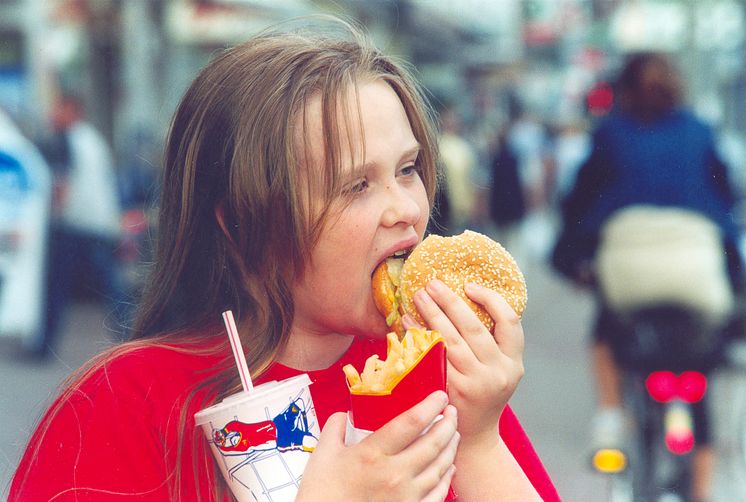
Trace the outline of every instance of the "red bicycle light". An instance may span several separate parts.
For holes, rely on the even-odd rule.
[[[670,452],[676,455],[684,455],[692,451],[694,447],[695,441],[694,434],[690,431],[685,434],[678,434],[670,432],[665,434],[665,440],[666,446]]]
[[[677,455],[684,455],[692,451],[695,441],[693,430],[693,422],[688,405],[679,402],[675,402],[667,406],[664,417],[665,441],[666,447],[673,453]]]
[[[678,380],[674,373],[667,371],[657,371],[652,373],[646,378],[645,383],[646,388],[650,396],[655,400],[659,402],[665,403],[670,401],[677,397],[678,391]]]
[[[681,374],[678,379],[679,393],[680,398],[687,403],[695,403],[701,400],[705,395],[707,387],[707,379],[705,375],[696,371],[688,371]]]

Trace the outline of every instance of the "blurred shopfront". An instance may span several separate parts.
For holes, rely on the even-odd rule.
[[[668,0],[327,0],[0,0],[0,105],[10,109],[32,135],[43,133],[52,96],[62,87],[74,89],[84,96],[92,120],[112,142],[121,166],[143,158],[149,166],[157,166],[159,146],[176,103],[193,75],[217,49],[238,42],[269,24],[314,13],[332,13],[356,19],[364,25],[379,45],[411,62],[434,99],[458,103],[478,137],[480,128],[494,129],[506,120],[511,99],[517,99],[546,122],[572,120],[585,114],[587,92],[617,66],[623,53],[640,48],[664,49],[676,56],[689,80],[690,100],[695,108],[739,139],[746,133],[746,85],[746,0]],[[746,173],[746,163],[738,167]]]

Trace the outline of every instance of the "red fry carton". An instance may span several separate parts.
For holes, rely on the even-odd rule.
[[[356,392],[350,389],[351,407],[348,416],[348,434],[350,425],[359,432],[377,430],[389,421],[418,403],[431,393],[440,390],[446,391],[447,375],[446,370],[447,366],[445,341],[439,334],[418,357],[410,368],[400,376],[391,388],[385,391],[376,393]],[[454,501],[458,496],[451,485],[445,499],[446,502]]]
[[[392,419],[421,401],[428,395],[437,390],[446,391],[446,350],[445,343],[442,337],[438,336],[431,343],[429,347],[422,352],[412,367],[402,374],[391,389],[380,393],[370,393],[350,391],[351,403],[350,419],[355,428],[371,431],[375,431]]]

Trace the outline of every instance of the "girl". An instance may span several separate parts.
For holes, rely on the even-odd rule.
[[[436,392],[355,446],[344,446],[345,413],[349,404],[342,366],[350,362],[360,368],[369,354],[385,354],[386,325],[372,301],[371,276],[377,264],[397,251],[413,248],[423,237],[436,187],[436,149],[431,118],[418,88],[403,68],[379,53],[351,29],[348,36],[277,32],[265,33],[216,57],[196,78],[177,109],[166,146],[157,256],[131,341],[107,352],[81,372],[48,412],[32,439],[11,486],[10,500],[112,499],[129,495],[152,500],[224,500],[230,496],[192,419],[195,412],[241,389],[220,313],[230,307],[237,315],[240,334],[255,384],[308,372],[322,433],[305,471],[296,500],[443,500],[451,481],[462,500],[554,500],[557,495],[520,426],[506,404],[522,375],[523,334],[517,316],[497,293],[469,284],[469,295],[488,310],[498,325],[490,335],[463,301],[436,280],[417,296],[417,306],[431,327],[442,331],[449,345],[449,394]],[[424,433],[427,425],[442,411],[445,418]]]

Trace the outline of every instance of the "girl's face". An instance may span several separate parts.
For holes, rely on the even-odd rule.
[[[292,331],[320,335],[332,333],[382,337],[389,331],[382,316],[375,308],[371,287],[371,277],[378,264],[398,251],[411,249],[423,238],[429,215],[428,198],[416,164],[420,146],[414,135],[401,102],[390,86],[381,80],[361,84],[358,88],[359,114],[353,90],[349,93],[348,128],[341,136],[341,156],[343,167],[343,192],[333,204],[331,212],[302,277],[294,286],[295,318]],[[324,159],[320,97],[309,102],[306,125],[310,148],[309,176],[322,172]]]

